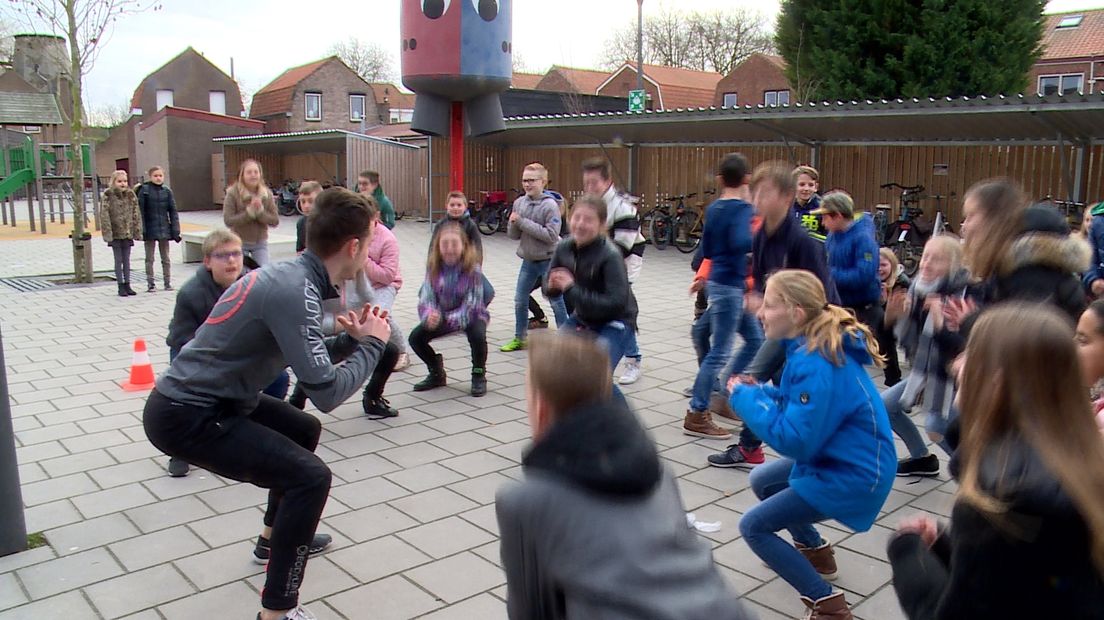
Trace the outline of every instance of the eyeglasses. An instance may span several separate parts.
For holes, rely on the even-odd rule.
[[[226,261],[232,259],[241,259],[243,256],[243,252],[239,250],[237,251],[233,251],[215,252],[211,254],[211,257],[217,260]]]

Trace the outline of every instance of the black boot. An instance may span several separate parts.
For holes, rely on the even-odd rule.
[[[307,397],[301,386],[297,383],[288,399],[289,404],[304,411]]]
[[[362,399],[363,410],[369,419],[379,419],[397,417],[399,413],[396,408],[391,407],[389,401],[382,397],[372,398],[366,392]]]
[[[428,376],[421,381],[413,385],[413,390],[417,392],[424,391],[447,385],[447,380],[442,355],[436,354],[433,365],[430,366]]]
[[[129,296],[136,296],[137,294],[132,288],[129,283],[130,282],[125,282],[124,285],[126,293]]]
[[[487,391],[486,372],[485,368],[473,368],[471,379],[471,395],[474,397],[480,397],[485,395]]]
[[[128,295],[126,288],[126,283],[118,283],[118,296],[123,297],[127,297]]]

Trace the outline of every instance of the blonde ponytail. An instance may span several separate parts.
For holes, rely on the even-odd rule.
[[[800,308],[804,311],[807,320],[799,327],[802,334],[806,338],[809,351],[816,350],[839,367],[844,365],[844,337],[861,338],[875,365],[883,368],[886,360],[879,350],[876,339],[870,329],[858,321],[851,310],[828,304],[822,282],[809,272],[798,270],[783,270],[772,275],[769,280],[772,290],[776,291],[788,306]]]

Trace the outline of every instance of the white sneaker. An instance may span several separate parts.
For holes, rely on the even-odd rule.
[[[688,398],[692,397],[693,395],[693,385],[690,385],[682,390],[682,395]]]
[[[630,358],[626,361],[625,370],[617,382],[623,385],[628,385],[637,382],[640,378],[642,370],[642,365],[640,360]]]
[[[411,363],[408,353],[400,353],[397,360],[394,368],[394,372],[400,372],[410,367]]]
[[[317,620],[317,617],[310,612],[303,606],[299,605],[294,609],[290,610],[284,615],[283,620]],[[260,619],[260,613],[258,613],[257,618]]]

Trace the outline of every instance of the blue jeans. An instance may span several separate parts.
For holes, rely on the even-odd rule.
[[[795,542],[814,548],[825,543],[812,524],[827,519],[790,488],[788,479],[794,464],[793,460],[782,458],[754,468],[749,477],[751,488],[761,502],[744,514],[739,525],[741,534],[752,551],[803,596],[816,600],[831,595],[832,587],[817,572],[799,551],[775,533],[783,529],[788,530]]]
[[[543,280],[549,269],[551,260],[537,261],[523,260],[519,271],[514,301],[515,317],[515,337],[522,340],[526,337],[528,326],[528,306],[529,294],[534,288],[534,284]],[[562,326],[567,319],[567,313],[562,296],[558,296],[549,300],[553,310],[557,326]]]
[[[613,321],[596,328],[581,324],[575,316],[570,316],[560,327],[560,331],[571,332],[584,332],[596,338],[608,350],[611,374],[614,371],[627,350],[629,345],[629,339],[633,332],[629,326],[620,321]],[[627,402],[623,394],[614,382],[612,389],[614,399],[627,406]]]
[[[703,411],[707,408],[710,394],[718,389],[720,372],[735,368],[740,371],[751,361],[763,339],[761,331],[756,320],[743,312],[743,289],[736,286],[728,286],[710,281],[707,286],[709,307],[695,324],[692,333],[695,348],[705,351],[694,385],[689,408],[694,411]],[[748,343],[734,360],[730,358],[734,337],[738,331]]]
[[[743,346],[737,354],[731,356],[728,364],[717,378],[712,391],[728,396],[727,379],[735,374],[746,373],[749,365],[757,355],[764,341],[761,325],[755,316],[745,312],[741,314],[737,330],[744,342]],[[708,309],[692,326],[691,334],[699,365],[711,349],[710,339],[712,334],[710,318]]]
[[[881,396],[886,409],[893,432],[899,436],[905,444],[911,458],[918,458],[928,455],[929,451],[922,436],[900,401],[907,384],[906,379],[883,391]]]

